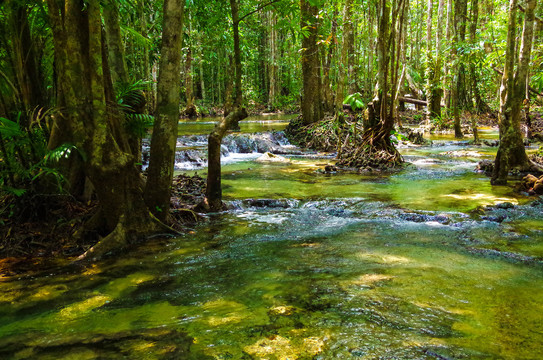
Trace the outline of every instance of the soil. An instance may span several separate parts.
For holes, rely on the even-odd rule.
[[[35,194],[17,197],[13,195],[6,195],[0,199],[0,258],[5,259],[0,262],[0,268],[9,264],[31,259],[34,263],[39,258],[67,257],[81,255],[99,239],[77,239],[73,235],[95,212],[98,204],[96,200],[85,202],[80,201],[68,195],[45,195]],[[205,180],[197,175],[193,176],[179,175],[174,178],[172,189],[171,210],[172,216],[172,227],[181,231],[188,225],[197,221],[201,218],[191,210],[203,200],[205,192]]]

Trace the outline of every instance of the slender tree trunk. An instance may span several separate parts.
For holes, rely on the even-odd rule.
[[[304,124],[310,124],[319,121],[323,118],[322,95],[321,89],[320,68],[319,53],[317,44],[318,26],[317,20],[318,8],[308,0],[301,0],[300,4],[301,8],[301,28],[308,33],[302,39],[302,54],[301,58],[302,64],[303,90],[303,96],[301,105],[303,121]]]
[[[427,123],[429,124],[432,120],[441,116],[441,100],[443,92],[441,76],[442,58],[441,44],[442,32],[442,20],[443,16],[444,0],[439,0],[436,32],[436,46],[435,57],[431,48],[428,49],[427,86],[427,99],[428,103],[427,110]]]
[[[346,76],[348,72],[349,60],[349,52],[351,48],[350,42],[353,29],[352,26],[352,0],[345,0],[343,12],[343,32],[341,53],[341,57],[339,63],[338,81],[337,86],[335,110],[337,116],[341,118],[343,114],[343,102],[345,98],[345,88]]]
[[[326,49],[326,53],[324,61],[323,72],[323,89],[324,111],[329,112],[333,111],[334,103],[334,97],[332,89],[332,75],[331,70],[334,52],[336,45],[336,39],[338,10],[336,6],[334,9],[331,22],[332,22],[330,36],[330,41]]]
[[[268,109],[272,111],[275,110],[280,84],[278,74],[278,55],[277,32],[277,20],[276,16],[272,10],[268,12],[270,21],[269,42],[270,55],[269,74],[269,84],[268,105]]]
[[[222,200],[221,164],[221,146],[222,140],[227,130],[231,128],[233,122],[237,122],[247,117],[247,113],[245,109],[241,107],[238,107],[220,121],[208,137],[208,169],[206,193],[206,197],[203,206],[206,211],[216,212],[225,209]]]
[[[452,102],[453,104],[454,122],[455,138],[462,138],[463,136],[461,128],[461,120],[460,116],[461,108],[463,108],[465,95],[465,83],[464,64],[460,61],[456,61],[453,87],[454,89]],[[455,44],[453,48],[453,59],[459,56],[457,49],[465,40],[466,25],[467,19],[467,0],[458,0],[455,4]]]
[[[400,17],[399,25],[398,27],[399,31],[398,35],[399,43],[397,67],[399,69],[400,63],[402,67],[402,71],[395,87],[394,95],[393,112],[393,119],[397,122],[398,126],[402,127],[401,119],[399,115],[399,99],[402,94],[402,90],[403,84],[405,80],[407,67],[407,61],[406,57],[407,49],[406,43],[407,33],[407,20],[409,12],[408,10],[409,6],[409,0],[405,0],[403,8]]]
[[[128,71],[126,66],[124,46],[122,40],[120,28],[119,13],[119,6],[117,1],[111,0],[107,0],[103,7],[103,14],[106,33],[106,38],[108,50],[109,60],[112,75],[112,79],[114,83],[120,82],[121,83],[127,84],[129,81]]]
[[[241,80],[242,76],[241,55],[240,45],[239,28],[239,15],[238,4],[237,0],[230,0],[233,25],[234,49],[234,67],[235,71],[234,92],[234,107],[240,107],[242,104],[242,87]]]
[[[498,185],[506,184],[508,173],[511,168],[528,169],[532,165],[527,157],[520,128],[522,103],[526,95],[525,87],[529,66],[533,35],[534,21],[535,17],[534,12],[538,0],[527,0],[526,5],[523,32],[517,69],[514,73],[515,53],[511,51],[514,47],[516,27],[517,0],[511,0],[509,8],[509,22],[508,29],[505,67],[503,73],[500,98],[500,144],[496,158],[492,179],[492,183]]]
[[[6,5],[10,10],[11,16],[7,16],[10,39],[10,53],[15,77],[14,82],[18,85],[16,94],[19,95],[18,101],[21,103],[23,108],[17,109],[23,111],[23,113],[34,110],[37,106],[44,105],[44,90],[42,87],[42,80],[40,75],[39,58],[32,40],[30,30],[30,24],[28,20],[28,8],[18,1],[13,0],[9,0]],[[26,114],[20,119],[24,121],[22,125],[26,126]]]
[[[193,78],[192,69],[193,71],[192,60],[192,51],[189,46],[186,54],[185,73],[185,85],[186,103],[185,114],[191,118],[195,118],[197,115],[197,111],[194,103]]]
[[[147,182],[145,190],[145,199],[149,207],[158,218],[163,220],[167,218],[169,214],[171,187],[173,176],[178,128],[179,116],[180,75],[181,69],[181,52],[183,29],[184,0],[164,0],[164,21],[157,95],[157,107],[151,142],[151,148]]]
[[[428,0],[427,3],[427,17],[426,21],[427,29],[426,40],[427,44],[427,51],[428,53],[432,52],[432,28],[433,8],[433,0]]]
[[[444,103],[447,108],[451,108],[451,100],[450,102],[451,94],[451,86],[452,88],[450,69],[450,63],[452,52],[451,50],[446,56],[444,68],[444,76],[443,80],[444,88]],[[446,26],[445,36],[447,43],[451,43],[451,39],[453,38],[452,33],[453,11],[453,0],[448,0],[447,3]]]

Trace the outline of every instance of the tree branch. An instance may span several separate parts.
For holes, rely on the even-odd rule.
[[[543,19],[542,19],[537,16],[535,16],[535,21],[539,23],[539,24],[543,24]],[[522,5],[518,4],[517,6],[520,11],[525,12],[525,8]]]
[[[259,6],[254,10],[240,17],[237,22],[240,23],[246,18],[251,15],[255,13],[272,4],[282,1],[283,0],[273,0]]]
[[[536,89],[531,86],[529,86],[529,91],[538,96],[543,96],[543,93],[541,93]],[[496,68],[493,68],[494,71],[500,75],[504,76],[503,75],[503,71],[500,70]]]

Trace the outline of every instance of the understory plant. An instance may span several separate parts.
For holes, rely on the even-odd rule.
[[[46,194],[50,195],[63,193],[64,178],[56,166],[61,159],[67,157],[72,151],[76,149],[74,145],[66,143],[52,150],[47,149],[48,130],[43,119],[47,116],[45,112],[35,116],[30,116],[27,121],[23,121],[23,117],[20,112],[14,121],[0,116],[0,193],[3,205],[0,209],[3,218],[12,216],[15,204],[22,201],[31,204],[33,199],[38,195]],[[9,197],[14,201],[3,201]]]

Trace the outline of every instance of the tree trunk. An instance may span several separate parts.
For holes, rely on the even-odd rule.
[[[402,163],[403,159],[390,140],[390,134],[394,127],[393,108],[393,92],[395,91],[398,77],[396,63],[398,59],[392,44],[396,37],[395,31],[397,20],[400,15],[405,4],[403,0],[396,1],[392,0],[392,7],[388,0],[379,0],[378,7],[378,35],[377,39],[378,72],[376,89],[373,101],[368,106],[368,118],[367,125],[361,138],[343,148],[338,164],[340,166],[361,168],[365,167],[386,168],[395,167]],[[398,24],[400,28],[403,24]]]
[[[206,193],[206,198],[203,205],[205,210],[215,212],[223,210],[221,176],[221,142],[227,130],[231,128],[232,123],[240,121],[248,116],[246,111],[243,107],[238,107],[219,122],[211,133],[208,138],[208,169]]]
[[[84,258],[98,257],[110,251],[126,245],[134,238],[145,236],[165,228],[149,211],[143,200],[142,183],[128,144],[127,138],[120,124],[120,119],[115,112],[108,111],[107,102],[113,101],[112,87],[107,58],[106,48],[101,29],[102,22],[98,0],[90,0],[85,3],[70,1],[66,1],[61,10],[56,0],[48,0],[48,10],[54,38],[58,83],[63,95],[64,102],[63,117],[67,120],[61,124],[67,126],[66,130],[74,144],[85,154],[84,165],[88,176],[95,188],[100,205],[99,210],[92,220],[93,229],[106,236],[84,254]]]
[[[201,42],[202,40],[200,39],[199,60],[198,65],[199,63],[199,70],[200,84],[201,94],[201,98],[205,103],[206,97],[206,92],[204,76],[204,69],[203,71],[204,65],[204,56],[203,51],[202,49],[203,45]]]
[[[449,73],[450,69],[450,62],[452,55],[453,51],[451,50],[446,56],[445,60],[443,84],[444,92],[444,103],[447,108],[451,108],[451,87],[452,89],[451,77]],[[451,43],[452,35],[453,9],[453,0],[447,0],[447,10],[446,27],[445,36],[447,43]]]
[[[181,66],[181,51],[183,31],[184,0],[164,0],[164,21],[157,94],[157,107],[151,142],[151,148],[147,182],[145,190],[145,200],[152,212],[161,220],[166,220],[169,214],[170,198],[174,167],[179,117],[180,76]]]
[[[470,66],[470,70],[471,86],[473,101],[473,105],[477,114],[489,113],[491,110],[489,106],[483,99],[480,92],[479,87],[479,79],[474,58],[469,62]],[[478,8],[479,4],[478,0],[472,0],[471,9],[470,36],[470,42],[473,48],[476,48],[477,40],[478,13]]]
[[[197,111],[194,102],[193,82],[192,65],[192,51],[189,46],[186,54],[185,73],[185,84],[186,104],[185,113],[189,118],[193,118],[197,117]]]
[[[323,118],[323,106],[322,108],[320,69],[319,55],[317,43],[318,27],[317,19],[318,11],[318,7],[314,5],[308,0],[301,0],[300,4],[301,10],[301,28],[307,35],[302,37],[302,53],[301,57],[302,65],[303,89],[303,96],[301,105],[303,124],[310,124],[319,121]]]
[[[28,20],[28,13],[29,9],[19,1],[9,0],[6,5],[11,13],[8,17],[9,45],[8,57],[11,57],[14,71],[14,82],[17,86],[14,89],[17,95],[17,102],[23,106],[16,109],[23,112],[22,122],[23,127],[27,125],[26,113],[32,111],[38,106],[44,106],[44,91],[40,72],[39,61],[36,51],[36,44],[33,44],[30,31],[30,24]]]
[[[462,138],[460,111],[464,103],[463,99],[465,98],[465,84],[464,65],[461,61],[457,61],[454,71],[454,78],[452,98],[454,118],[454,122],[455,138]],[[458,0],[455,4],[455,17],[454,21],[455,27],[455,44],[453,47],[453,58],[457,58],[458,54],[457,47],[465,41],[465,37],[467,17],[467,0]]]
[[[129,78],[126,65],[124,47],[121,36],[119,16],[119,6],[117,1],[111,0],[107,0],[103,7],[103,14],[106,33],[106,38],[109,58],[108,58],[111,70],[112,78],[114,84],[119,82],[126,84],[129,82]]]
[[[345,98],[345,84],[346,76],[349,64],[349,51],[351,48],[350,42],[353,29],[352,24],[352,0],[345,0],[343,12],[343,32],[341,53],[341,57],[339,63],[338,81],[337,86],[335,110],[337,116],[342,118],[343,112],[343,102]]]
[[[269,38],[270,59],[269,64],[269,84],[268,105],[268,109],[271,111],[275,110],[277,103],[277,97],[279,93],[279,89],[280,85],[278,74],[278,55],[277,32],[277,20],[276,16],[272,10],[268,12],[270,21]]]
[[[427,116],[427,125],[433,120],[441,116],[441,100],[443,92],[441,76],[442,58],[441,46],[442,30],[442,21],[444,4],[444,0],[439,0],[438,13],[436,29],[436,47],[435,56],[433,55],[433,51],[431,47],[428,48],[427,87],[427,95],[428,105],[426,114]]]
[[[234,96],[234,112],[236,112],[242,108],[242,83],[241,81],[242,77],[241,54],[240,46],[239,27],[239,13],[238,4],[237,0],[230,0],[232,20],[233,22],[234,55],[234,63],[235,77],[233,94]],[[236,116],[230,123],[233,130],[240,130],[239,123],[241,118]]]
[[[527,0],[520,53],[516,72],[514,72],[515,56],[514,48],[516,28],[517,0],[511,0],[509,10],[509,21],[507,37],[506,59],[501,85],[499,122],[500,132],[500,143],[497,154],[492,179],[492,184],[501,185],[506,184],[508,173],[511,168],[517,168],[523,170],[529,169],[531,165],[526,153],[520,128],[520,123],[522,104],[526,94],[525,87],[529,66],[533,35],[534,13],[537,2],[536,0]]]
[[[404,81],[405,81],[407,69],[407,61],[406,57],[407,49],[406,43],[407,37],[407,20],[408,14],[409,0],[405,0],[404,3],[403,9],[400,16],[399,27],[398,40],[399,46],[398,53],[397,70],[402,63],[402,70],[399,78],[395,87],[393,103],[393,113],[392,117],[397,123],[400,128],[402,126],[401,119],[399,115],[400,107],[400,102],[399,100],[402,95],[402,90]]]
[[[323,71],[323,100],[324,106],[323,111],[328,112],[332,112],[334,107],[334,97],[332,89],[332,77],[331,70],[334,52],[336,46],[336,40],[338,9],[339,8],[335,7],[332,16],[332,23],[331,27],[330,40],[326,48],[326,54],[324,58]]]
[[[241,55],[240,45],[239,28],[239,15],[238,4],[237,0],[230,0],[233,25],[234,51],[234,68],[235,72],[234,91],[234,107],[236,108],[242,106],[242,85],[241,80],[242,76]]]

